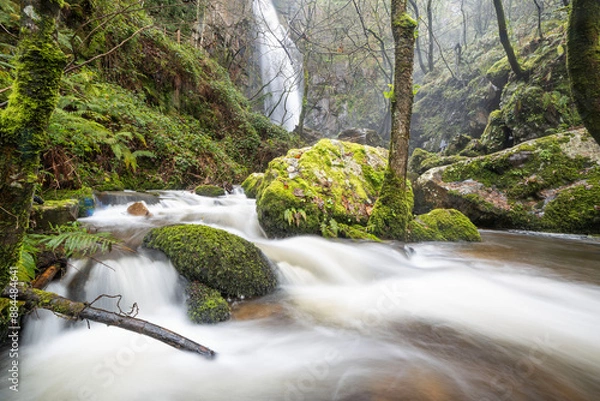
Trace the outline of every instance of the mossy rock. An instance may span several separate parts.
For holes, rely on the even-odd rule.
[[[455,208],[468,216],[479,228],[514,229],[583,234],[600,234],[600,148],[584,129],[549,136],[526,142],[515,147],[489,155],[474,158],[447,166],[439,167],[427,171],[415,182],[415,211],[420,214],[436,208]]]
[[[146,247],[160,250],[165,253],[180,273],[190,281],[198,281],[218,291],[225,296],[234,297],[251,297],[264,295],[273,291],[277,284],[277,278],[270,262],[258,248],[250,242],[244,239],[220,229],[199,225],[176,225],[152,229],[144,238],[143,243]]]
[[[33,231],[40,232],[50,231],[52,226],[57,226],[64,225],[68,223],[76,221],[79,215],[79,201],[76,199],[65,199],[63,200],[48,200],[43,203],[45,204],[35,204],[32,206],[30,218],[30,227]]]
[[[264,173],[252,173],[243,181],[241,185],[245,193],[248,198],[255,198],[260,190],[261,187],[264,180]]]
[[[382,184],[387,160],[387,153],[385,149],[335,140],[323,139],[312,147],[290,150],[286,156],[272,160],[257,191],[257,211],[259,220],[266,233],[272,237],[288,237],[293,235],[310,234],[330,236],[344,236],[344,230],[332,230],[328,228],[337,224],[366,226],[373,206]]]
[[[188,307],[188,316],[190,320],[196,323],[216,323],[228,320],[230,317],[230,310],[227,302],[218,291],[207,286],[199,282],[191,282],[186,290],[188,297],[186,302]]]
[[[454,209],[436,209],[426,214],[418,216],[409,223],[408,233],[409,240],[414,242],[429,241],[465,241],[476,242],[481,241],[480,235],[474,224],[462,213]]]
[[[46,191],[41,195],[43,199],[47,201],[52,200],[57,200],[76,199],[79,205],[78,212],[78,217],[88,217],[92,215],[96,207],[95,197],[92,188],[83,186],[82,188],[74,190],[50,190]]]
[[[199,185],[194,190],[196,195],[208,197],[217,197],[225,195],[225,192],[223,188],[218,186],[212,185]]]

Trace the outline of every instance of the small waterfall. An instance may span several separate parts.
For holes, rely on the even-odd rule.
[[[302,106],[301,82],[301,76],[296,65],[299,58],[297,48],[280,22],[273,4],[271,0],[253,0],[253,12],[257,25],[257,40],[262,83],[265,91],[268,95],[265,99],[265,113],[273,122],[281,125],[289,131],[293,130],[298,124]]]

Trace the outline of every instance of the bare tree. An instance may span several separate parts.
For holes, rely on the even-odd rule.
[[[508,60],[512,70],[514,72],[518,79],[526,79],[526,75],[525,71],[521,68],[509,39],[506,23],[506,21],[502,0],[493,0],[493,3],[496,10],[500,40],[502,44],[507,55]]]

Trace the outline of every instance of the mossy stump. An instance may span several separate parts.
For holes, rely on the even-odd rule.
[[[190,281],[198,281],[228,297],[252,297],[264,295],[273,291],[277,284],[277,278],[270,262],[258,248],[251,242],[222,230],[206,226],[196,225],[176,225],[152,229],[145,237],[142,243],[147,247],[163,251],[181,274]]]

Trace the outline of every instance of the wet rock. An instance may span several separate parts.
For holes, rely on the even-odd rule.
[[[143,201],[139,202],[136,202],[130,205],[127,209],[127,213],[134,216],[144,216],[148,217],[152,216],[146,205]]]
[[[188,297],[186,302],[188,307],[188,316],[190,320],[196,323],[207,323],[212,324],[228,320],[230,317],[230,309],[227,301],[223,298],[219,292],[199,282],[191,282],[186,290]]]
[[[206,226],[196,225],[176,225],[152,229],[144,238],[143,243],[146,247],[159,250],[166,254],[180,274],[191,281],[197,281],[216,290],[224,296],[236,298],[261,296],[270,293],[275,289],[277,282],[276,274],[270,262],[254,244],[242,238],[222,230]]]
[[[134,202],[144,202],[148,205],[159,204],[159,199],[158,194],[144,192],[122,191],[106,191],[95,193],[96,199],[100,205],[125,205]]]
[[[199,186],[195,188],[195,191],[196,195],[208,197],[217,197],[225,195],[225,190],[221,187],[213,185],[199,185]]]

